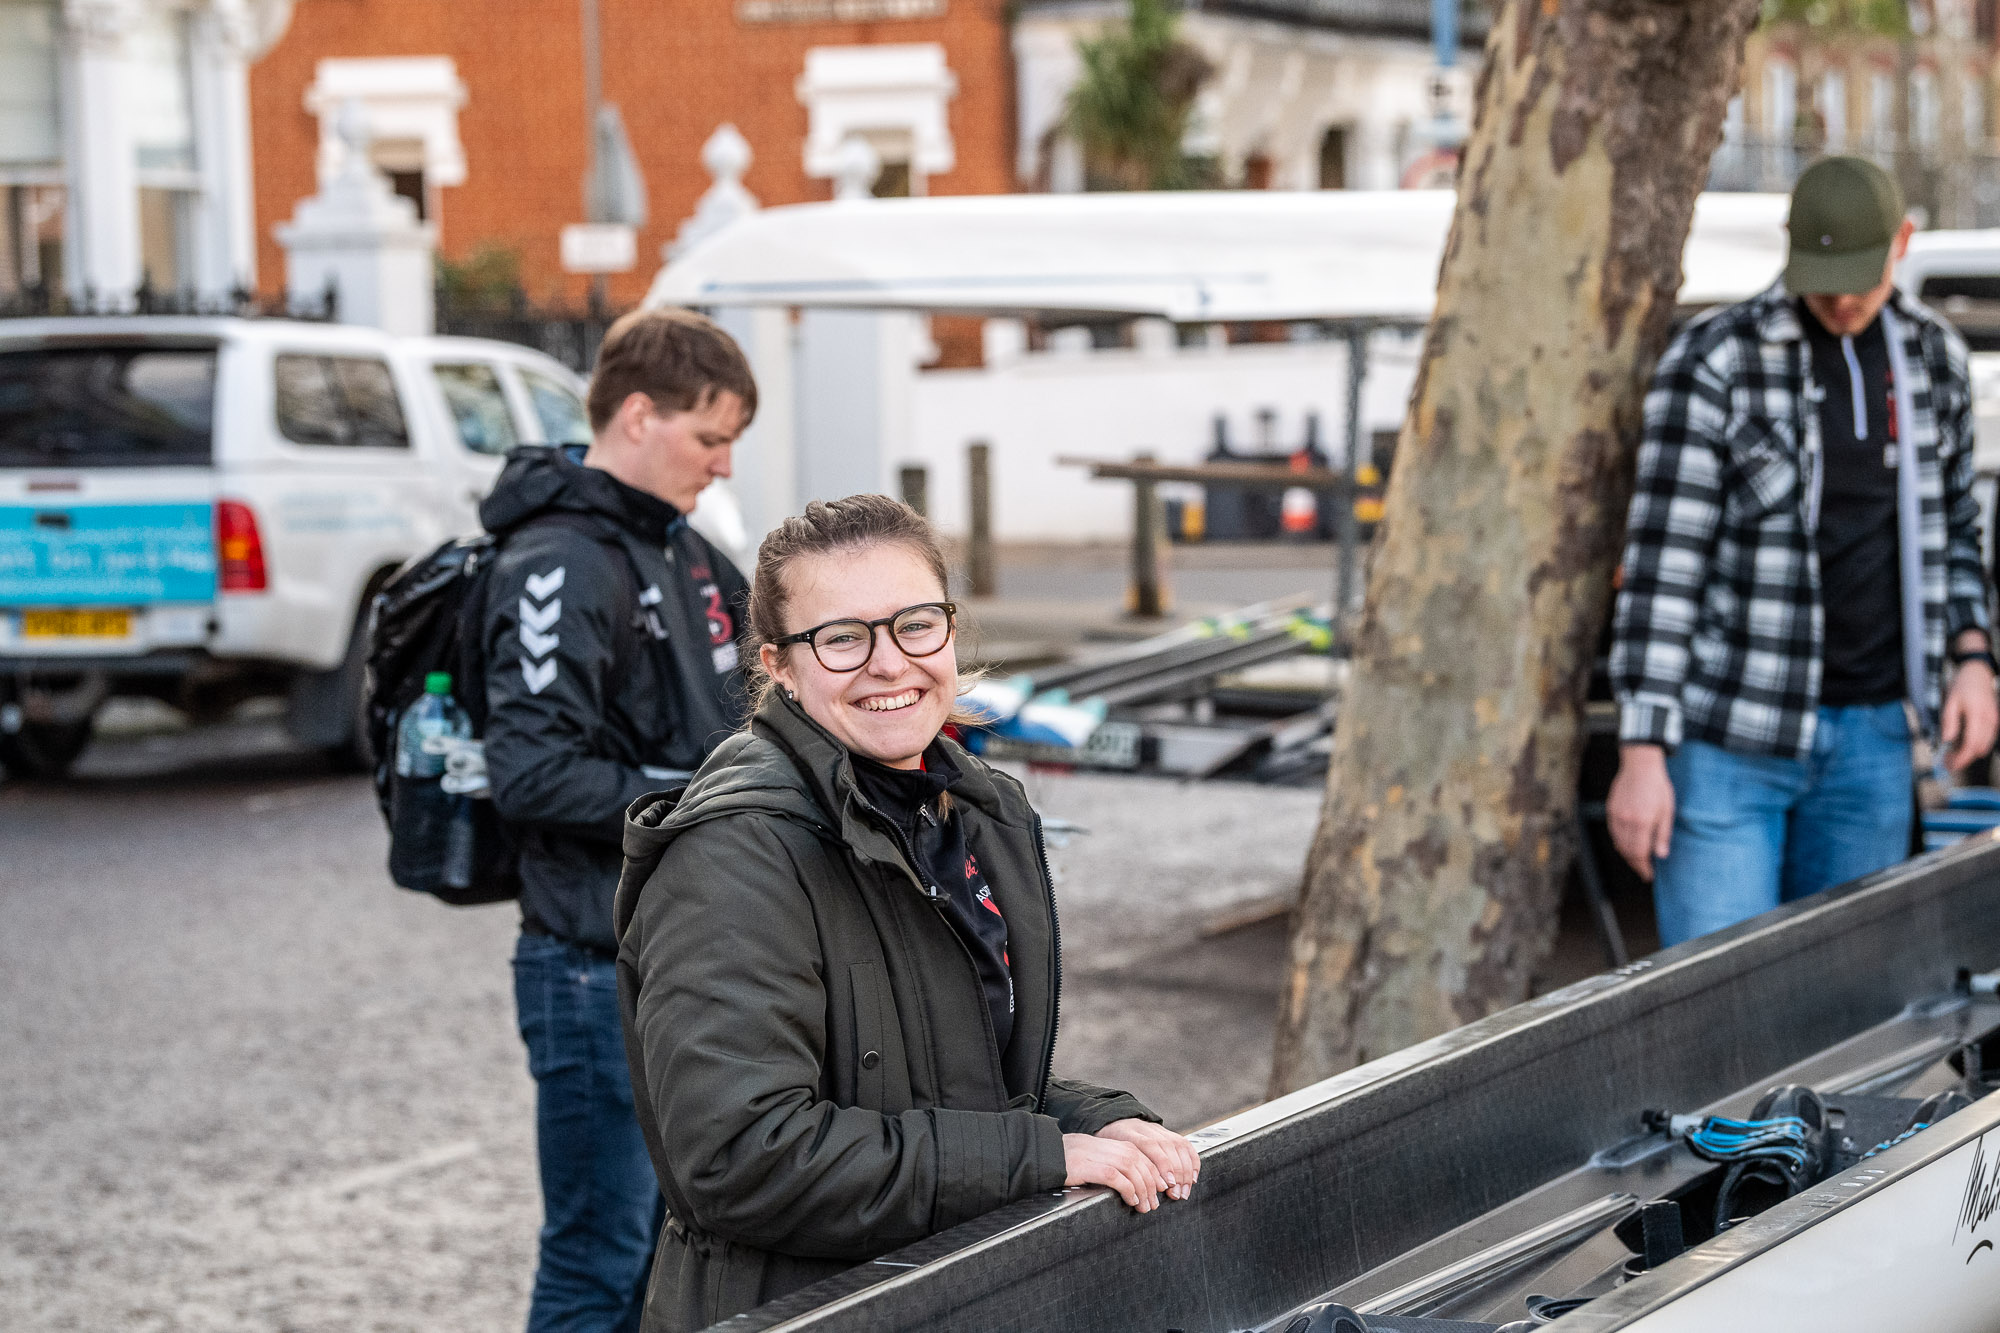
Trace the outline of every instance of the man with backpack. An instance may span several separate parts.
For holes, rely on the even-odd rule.
[[[479,641],[485,700],[484,755],[494,809],[518,849],[522,930],[514,960],[518,1020],[537,1087],[538,1152],[545,1211],[528,1330],[636,1330],[663,1204],[634,1110],[618,1011],[612,902],[621,866],[624,810],[637,797],[684,780],[742,720],[746,694],[736,640],[748,587],[738,570],[686,522],[702,489],[730,472],[731,446],[755,413],[756,389],[748,365],[730,336],[699,314],[643,309],[617,320],[604,339],[588,400],[593,439],[579,461],[561,447],[517,450],[479,512],[499,547],[485,584]]]

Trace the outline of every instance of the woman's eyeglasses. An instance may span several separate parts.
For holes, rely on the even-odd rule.
[[[953,602],[931,602],[907,607],[890,616],[871,621],[845,619],[832,621],[772,640],[774,646],[808,643],[821,667],[834,672],[851,672],[863,668],[872,657],[878,627],[887,628],[900,651],[908,658],[927,657],[943,649],[950,640],[957,610]]]

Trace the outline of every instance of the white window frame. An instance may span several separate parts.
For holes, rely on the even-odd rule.
[[[1840,153],[1846,150],[1849,138],[1846,72],[1838,67],[1826,69],[1822,74],[1818,86],[1818,110],[1824,135],[1824,149],[1829,153]]]
[[[1985,151],[1988,141],[1986,88],[1979,72],[1975,67],[1962,72],[1959,85],[1961,128],[1965,146],[1970,151],[1976,153]]]
[[[839,175],[841,146],[851,137],[867,140],[886,164],[908,162],[911,195],[922,195],[927,177],[951,171],[956,166],[955,147],[949,127],[948,104],[957,92],[957,79],[947,65],[943,46],[933,43],[817,47],[809,49],[794,91],[808,112],[808,131],[803,152],[806,174],[820,179]]]
[[[1882,69],[1875,69],[1870,73],[1869,90],[1869,121],[1868,132],[1873,149],[1878,153],[1894,152],[1896,145],[1895,106],[1895,82],[1892,74]]]
[[[337,128],[341,108],[353,100],[363,108],[371,141],[381,146],[375,165],[403,171],[410,167],[403,157],[409,144],[421,144],[421,164],[426,192],[465,183],[468,165],[458,129],[458,114],[468,97],[451,56],[322,59],[316,63],[315,80],[305,93],[304,105],[319,121],[318,179],[322,188],[339,176],[348,149]]]
[[[1938,147],[1941,127],[1938,82],[1935,70],[1920,66],[1911,72],[1909,83],[1909,139],[1911,147],[1920,152],[1932,152]]]
[[[1762,89],[1763,93],[1762,118],[1764,136],[1768,143],[1783,148],[1791,148],[1796,133],[1797,115],[1797,68],[1789,58],[1774,56],[1766,60],[1763,72]]]
[[[62,44],[63,17],[58,0],[42,0],[41,8],[50,27],[50,44],[47,50],[46,87],[35,91],[46,93],[46,101],[36,98],[46,114],[45,128],[48,134],[47,153],[41,157],[0,160],[0,178],[10,183],[30,183],[22,178],[29,173],[48,173],[59,183],[62,174],[63,142],[60,69]],[[40,178],[31,183],[49,183]]]

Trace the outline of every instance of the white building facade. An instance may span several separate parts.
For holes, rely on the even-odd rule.
[[[128,307],[142,290],[183,302],[220,301],[256,285],[248,84],[248,66],[277,40],[290,20],[291,0],[0,0],[0,306],[57,298],[102,307]]]
[[[1440,73],[1430,34],[1430,0],[1245,0],[1226,8],[1192,4],[1179,16],[1179,36],[1205,56],[1214,70],[1199,96],[1185,147],[1190,156],[1215,158],[1224,183],[1293,190],[1328,188],[1385,189],[1446,182],[1411,177],[1424,172],[1435,143],[1430,133],[1441,101],[1462,127],[1470,117],[1470,86],[1479,59],[1477,48],[1463,49],[1453,70]],[[1126,0],[1025,0],[1018,9],[1013,38],[1017,70],[1018,176],[1059,193],[1083,189],[1082,157],[1062,129],[1068,95],[1083,72],[1077,44],[1124,20]]]

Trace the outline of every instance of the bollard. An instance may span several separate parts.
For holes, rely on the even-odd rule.
[[[1149,479],[1134,479],[1135,505],[1133,535],[1131,579],[1127,599],[1127,613],[1140,618],[1158,618],[1166,613],[1168,602],[1162,572],[1164,517],[1155,482]],[[1149,463],[1155,459],[1149,451],[1136,454],[1136,462]]]
[[[1356,482],[1359,469],[1372,461],[1365,455],[1361,400],[1368,354],[1368,328],[1358,325],[1350,328],[1347,337],[1346,445],[1340,487],[1331,499],[1340,506],[1337,518],[1337,566],[1331,623],[1337,655],[1351,655],[1349,619],[1360,578],[1356,506]]]
[[[994,596],[998,589],[992,549],[990,451],[988,442],[972,442],[968,448],[968,468],[970,487],[970,513],[968,555],[968,571],[972,596]]]
[[[927,469],[922,464],[900,467],[898,475],[900,496],[903,502],[922,516],[929,518]]]

